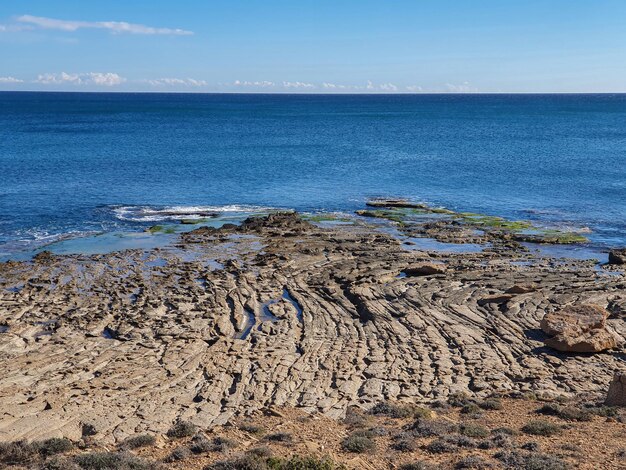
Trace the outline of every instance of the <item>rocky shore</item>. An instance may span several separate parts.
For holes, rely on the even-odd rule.
[[[284,213],[249,219],[240,226],[204,227],[182,234],[174,247],[147,251],[137,250],[92,256],[39,254],[33,261],[0,263],[0,441],[65,437],[75,441],[94,435],[103,443],[116,444],[138,433],[166,433],[175,422],[185,421],[205,429],[276,407],[289,407],[339,420],[353,406],[368,409],[381,402],[431,403],[461,392],[478,399],[496,394],[513,397],[531,393],[539,397],[605,396],[615,373],[626,368],[624,350],[626,334],[626,276],[615,267],[606,270],[592,261],[556,259],[532,254],[494,220],[481,227],[429,220],[409,224],[383,217],[388,224],[309,222],[296,214]],[[594,330],[541,330],[541,322],[547,314],[554,316],[583,308],[601,312]],[[478,250],[453,253],[416,248],[414,238],[427,235],[438,240],[480,245]],[[581,350],[554,346],[588,337],[601,338],[598,348]],[[554,338],[565,331],[576,332],[559,343]],[[408,208],[396,205],[383,210],[400,211]]]

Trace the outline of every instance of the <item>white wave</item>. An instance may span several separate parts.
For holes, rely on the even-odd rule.
[[[216,217],[230,213],[254,213],[265,212],[274,209],[269,207],[240,205],[225,205],[223,206],[163,206],[159,207],[153,206],[119,206],[112,209],[116,217],[121,220],[139,222],[155,222],[167,220],[198,219]]]

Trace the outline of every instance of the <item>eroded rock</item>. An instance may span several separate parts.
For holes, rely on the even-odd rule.
[[[606,321],[610,313],[598,305],[587,304],[568,306],[558,311],[546,314],[541,321],[540,326],[546,334],[552,336],[544,341],[546,345],[562,352],[593,353],[615,348],[618,344],[615,335],[606,329]]]
[[[605,403],[608,406],[626,406],[626,372],[623,371],[615,373],[613,380],[610,383]]]

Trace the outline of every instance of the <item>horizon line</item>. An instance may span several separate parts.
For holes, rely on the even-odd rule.
[[[307,96],[385,96],[408,95],[412,96],[429,95],[531,95],[609,95],[626,94],[626,91],[587,91],[583,92],[549,91],[526,92],[522,91],[513,91],[507,92],[503,91],[485,92],[383,92],[312,92],[287,92],[233,91],[179,91],[175,90],[169,91],[163,91],[141,90],[137,91],[127,90],[108,90],[106,91],[94,90],[0,90],[0,93],[50,93],[83,94],[87,93],[94,94],[177,94],[200,95],[284,95]]]

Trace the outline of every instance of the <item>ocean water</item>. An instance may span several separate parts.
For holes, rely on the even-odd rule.
[[[140,231],[161,221],[198,217],[213,210],[234,218],[244,213],[276,207],[308,211],[355,211],[370,197],[405,197],[458,210],[486,213],[576,230],[590,228],[592,245],[600,247],[626,245],[626,95],[267,95],[64,93],[0,93],[0,257],[10,257],[63,238],[99,232]]]

